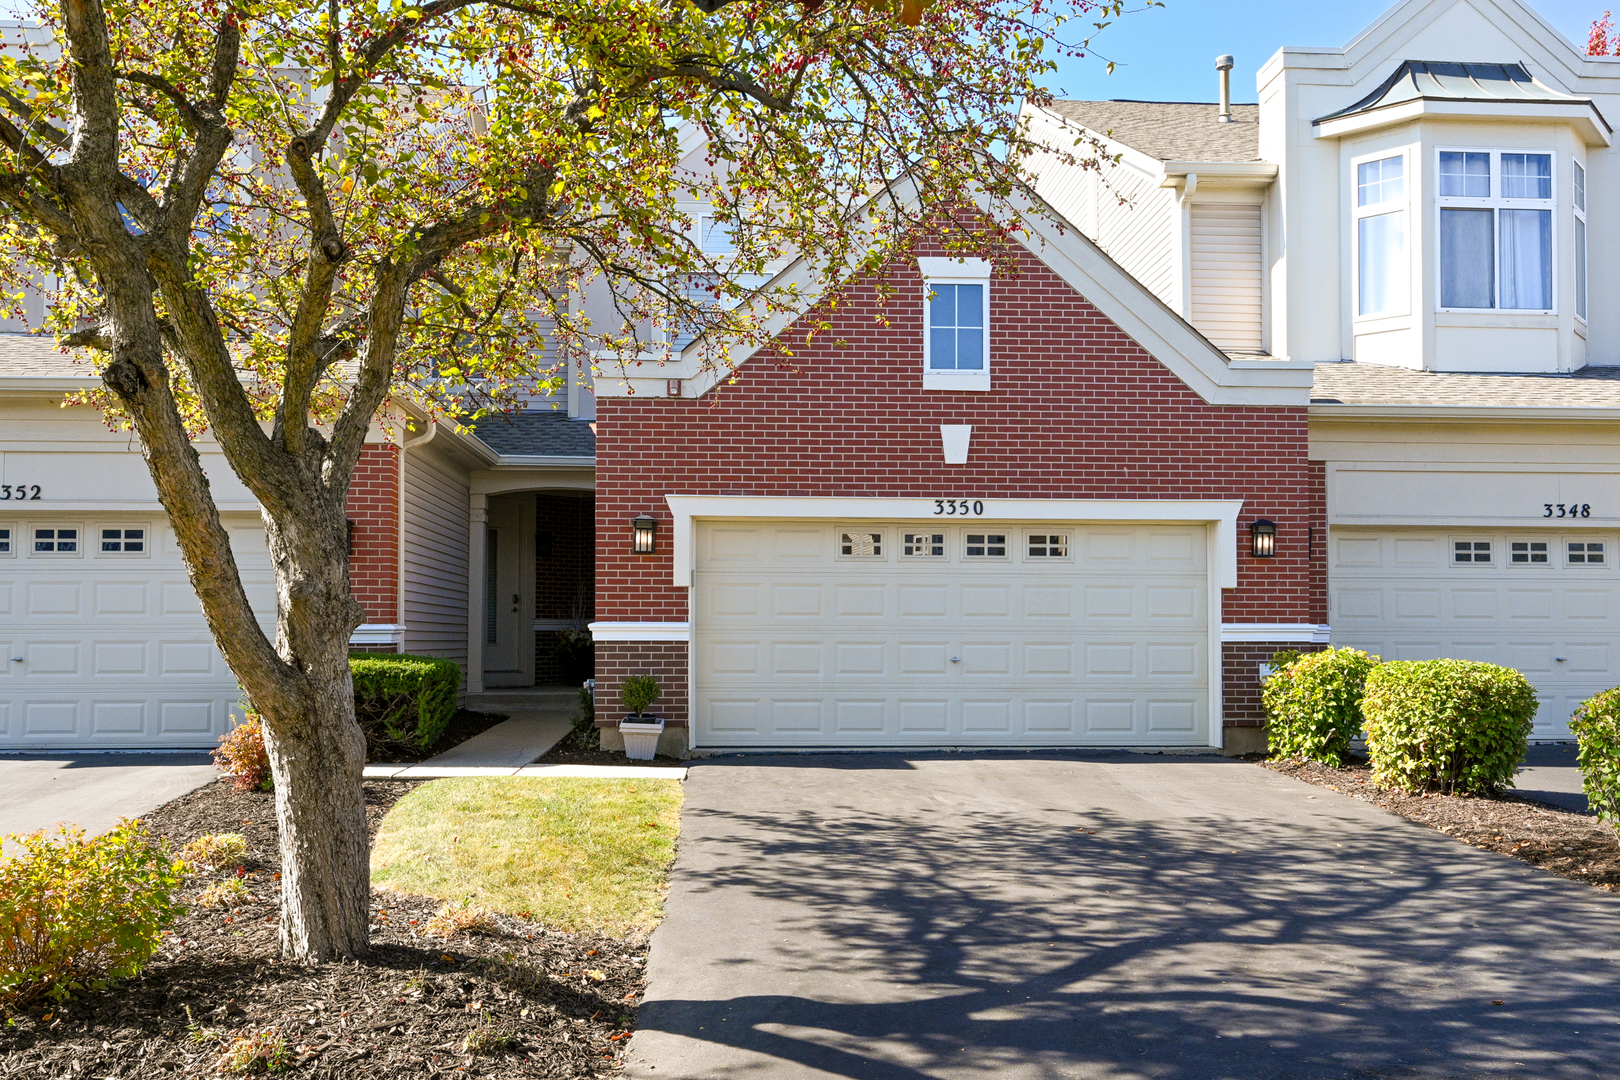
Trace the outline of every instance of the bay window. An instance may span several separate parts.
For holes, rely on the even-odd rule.
[[[1397,155],[1359,163],[1355,166],[1356,186],[1357,315],[1371,317],[1407,314],[1409,307],[1409,257],[1407,251],[1405,156]]]
[[[1586,212],[1586,171],[1579,162],[1573,162],[1573,183],[1574,293],[1575,315],[1583,321],[1587,319],[1587,235]]]
[[[1553,189],[1551,153],[1479,150],[1440,150],[1438,167],[1440,308],[1446,309],[1489,309],[1548,312],[1553,308]]]

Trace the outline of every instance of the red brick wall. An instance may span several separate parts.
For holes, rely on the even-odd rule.
[[[794,496],[1079,499],[1242,499],[1238,588],[1224,591],[1223,622],[1326,623],[1325,501],[1322,465],[1308,462],[1305,407],[1209,406],[1030,253],[1020,250],[991,285],[993,390],[987,394],[922,390],[922,282],[914,261],[904,260],[890,268],[895,297],[883,308],[870,284],[856,284],[836,310],[811,314],[832,324],[806,345],[798,331],[790,364],[762,354],[740,369],[737,381],[699,399],[599,398],[597,432],[597,618],[610,621],[686,620],[686,591],[672,586],[667,493]],[[968,465],[947,467],[941,457],[939,427],[943,422],[974,425]],[[1259,516],[1277,522],[1277,557],[1255,560],[1246,552],[1248,523]],[[630,520],[645,512],[661,522],[658,555],[630,555]],[[1308,530],[1314,530],[1314,552],[1307,552]]]
[[[1289,649],[1304,653],[1318,651],[1328,646],[1293,642],[1225,642],[1222,648],[1223,669],[1222,673],[1223,709],[1226,727],[1262,726],[1266,717],[1262,700],[1258,664],[1266,662],[1279,650]]]
[[[618,697],[618,686],[623,679],[632,675],[649,674],[658,679],[662,688],[662,694],[649,711],[664,718],[667,726],[684,726],[688,718],[688,645],[682,642],[601,642],[595,645],[595,714],[597,727],[616,726],[626,711]]]
[[[346,515],[353,523],[353,551],[350,557],[351,592],[364,608],[367,623],[391,624],[398,622],[399,506],[398,458],[396,448],[390,444],[371,444],[364,448],[350,487]]]

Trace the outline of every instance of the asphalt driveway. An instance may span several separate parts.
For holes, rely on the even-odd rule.
[[[1376,808],[1247,764],[1213,757],[1098,754],[850,755],[717,758],[691,768],[666,920],[653,937],[647,997],[630,1050],[629,1076],[651,1080],[690,1078],[1098,1078],[1531,1077],[1548,1079],[1620,1076],[1620,898],[1467,846]]]
[[[52,829],[59,823],[77,824],[93,835],[112,829],[121,817],[138,817],[219,777],[206,752],[187,753],[115,753],[0,755],[0,836]],[[16,845],[5,843],[4,851],[11,854]]]

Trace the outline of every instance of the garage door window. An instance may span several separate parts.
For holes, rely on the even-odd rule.
[[[902,552],[905,557],[912,558],[939,559],[945,556],[945,534],[927,533],[929,534],[903,533]]]
[[[873,532],[842,532],[840,543],[840,555],[844,557],[859,558],[882,558],[882,534]]]
[[[13,553],[12,534],[10,528],[0,528],[0,555],[9,555]]]
[[[1490,541],[1453,541],[1453,564],[1490,564],[1492,560],[1492,545]]]
[[[1027,556],[1034,559],[1067,559],[1069,551],[1067,535],[1063,534],[1029,534],[1027,541]]]
[[[969,558],[992,558],[1005,559],[1007,554],[1006,534],[976,534],[970,533],[965,535],[964,555]]]
[[[120,528],[116,529],[101,529],[100,552],[107,553],[145,554],[146,550],[146,530],[142,528]]]
[[[79,553],[79,529],[73,528],[50,527],[52,528],[35,528],[33,551],[37,553]]]
[[[1510,562],[1515,565],[1549,565],[1549,543],[1545,541],[1510,541]]]
[[[1599,542],[1581,541],[1583,542],[1567,542],[1567,564],[1572,565],[1604,565],[1606,561],[1605,556],[1605,543]]]

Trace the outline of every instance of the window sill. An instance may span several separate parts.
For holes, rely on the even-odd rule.
[[[1540,311],[1524,311],[1465,309],[1438,309],[1435,318],[1435,325],[1439,327],[1513,327],[1543,329],[1557,329],[1559,318],[1556,314]]]
[[[990,371],[939,371],[925,369],[923,375],[923,390],[933,390],[987,392],[991,389]]]

